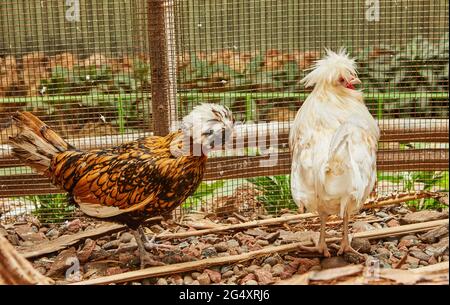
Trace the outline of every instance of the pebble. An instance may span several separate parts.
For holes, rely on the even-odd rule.
[[[258,285],[258,282],[254,280],[249,280],[245,282],[244,285]]]
[[[124,243],[128,243],[135,237],[130,233],[127,232],[123,233],[120,237],[120,242]]]
[[[208,274],[207,273],[203,273],[201,274],[197,277],[197,281],[198,281],[200,285],[207,285],[211,283],[211,280]]]
[[[236,248],[240,246],[239,242],[237,240],[233,239],[227,241],[227,246],[230,248]]]
[[[156,284],[157,285],[168,285],[168,283],[166,279],[164,278],[159,278]]]
[[[362,238],[354,238],[351,243],[351,246],[357,251],[361,253],[369,253],[371,249],[371,245],[368,239]]]
[[[198,280],[196,279],[202,274],[199,272],[193,272],[191,275],[191,276],[194,280]]]
[[[384,212],[380,211],[381,212],[377,212],[375,215],[380,217],[383,218],[389,217],[390,215]]]
[[[273,267],[269,264],[264,264],[262,267],[262,269],[270,272],[271,271],[271,267]]]
[[[264,260],[264,264],[269,264],[270,266],[274,266],[280,261],[275,257],[269,257]]]
[[[56,228],[53,228],[51,229],[45,234],[47,238],[51,239],[55,239],[55,238],[59,237],[60,233]]]
[[[221,252],[223,253],[218,253],[217,256],[220,257],[224,257],[229,256],[231,255],[227,252]]]
[[[355,221],[352,226],[353,230],[353,231],[358,232],[362,232],[375,230],[375,227],[369,223],[368,223],[364,221]]]
[[[252,265],[250,266],[245,269],[248,273],[252,273],[256,270],[260,268],[260,266],[256,265]]]
[[[106,250],[115,249],[117,249],[120,245],[120,241],[118,240],[115,240],[108,242],[103,245],[102,248]]]
[[[400,226],[400,225],[399,221],[395,219],[392,219],[390,220],[386,223],[388,227],[395,227]]]
[[[379,229],[383,228],[383,226],[382,225],[378,223],[374,223],[373,226],[374,228]]]
[[[214,247],[217,252],[226,252],[228,249],[228,247],[227,243],[223,242],[221,242],[216,244],[215,243]]]
[[[217,256],[217,252],[215,248],[213,247],[209,247],[204,249],[203,248],[201,255],[206,258],[210,257]]]
[[[274,276],[280,276],[281,274],[284,270],[284,265],[282,264],[277,264],[273,266],[271,271]]]
[[[391,256],[391,252],[387,249],[383,247],[381,247],[376,250],[377,254],[378,252],[378,256],[379,258],[383,258],[387,259]]]
[[[327,269],[341,267],[348,265],[348,263],[340,256],[336,256],[334,257],[326,258],[322,259],[321,263],[322,269]]]
[[[185,275],[183,279],[184,284],[188,285],[192,284],[193,280],[194,281],[192,277],[189,275]]]
[[[410,255],[418,259],[423,261],[427,261],[428,263],[428,261],[430,258],[431,257],[422,251],[410,251]]]
[[[220,283],[222,277],[220,272],[213,270],[207,269],[206,268],[204,272],[207,273],[210,279],[213,283]]]
[[[256,241],[256,245],[257,244],[261,246],[265,246],[269,245],[269,241],[261,239],[260,239]]]
[[[198,280],[194,280],[191,285],[200,285],[200,284]]]
[[[231,270],[229,270],[222,274],[222,278],[229,278],[234,275],[234,272]]]
[[[184,280],[183,279],[180,275],[173,275],[172,278],[172,282],[176,285],[183,285]]]

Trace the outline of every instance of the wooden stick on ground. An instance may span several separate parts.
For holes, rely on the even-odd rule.
[[[199,270],[213,266],[228,264],[245,261],[261,256],[274,253],[283,253],[293,251],[298,251],[300,245],[306,246],[310,246],[312,242],[299,242],[286,245],[267,247],[259,250],[232,256],[203,259],[198,261],[155,267],[109,276],[73,283],[76,285],[84,285],[105,284],[126,282],[136,280],[152,277],[180,273],[195,270]],[[388,236],[403,235],[417,232],[426,231],[444,225],[448,223],[448,219],[421,223],[381,229],[371,231],[355,233],[352,237],[372,239],[383,238]],[[329,238],[326,242],[336,242],[340,238]]]
[[[204,229],[200,230],[175,233],[167,233],[156,236],[156,238],[165,240],[169,239],[184,238],[194,236],[199,236],[208,234],[219,233],[234,230],[243,230],[249,228],[260,226],[277,225],[283,223],[293,222],[308,218],[317,217],[317,215],[313,213],[305,213],[301,214],[253,221],[231,225],[220,225],[214,228]],[[115,224],[108,224],[93,230],[83,232],[68,236],[63,236],[44,244],[40,244],[30,249],[23,250],[23,255],[27,258],[35,257],[46,254],[58,251],[75,244],[86,238],[96,237],[120,231],[121,230],[126,229],[126,226]],[[418,194],[403,194],[401,198],[388,198],[377,203],[364,206],[364,208],[377,207],[389,204],[394,204],[417,199]],[[151,222],[162,219],[162,217],[154,217],[145,222]],[[432,196],[428,193],[420,193],[420,196]]]
[[[0,285],[14,285],[37,284],[54,284],[53,280],[46,277],[33,268],[30,262],[29,262],[19,254],[6,238],[0,235]]]

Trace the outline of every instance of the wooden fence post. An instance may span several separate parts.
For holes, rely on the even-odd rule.
[[[177,93],[176,82],[176,50],[175,46],[176,42],[175,31],[174,4],[174,0],[148,0],[148,28],[149,56],[151,68],[151,97],[153,125],[154,134],[162,136],[170,132],[171,125],[175,122],[176,118]]]

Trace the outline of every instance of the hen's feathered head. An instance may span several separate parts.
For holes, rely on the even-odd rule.
[[[234,119],[229,108],[225,106],[214,104],[204,103],[197,106],[185,117],[183,119],[181,128],[184,134],[188,136],[194,145],[194,152],[195,154],[196,145],[201,147],[203,154],[216,147],[224,145],[230,139],[234,126]]]
[[[343,48],[336,53],[326,48],[326,56],[316,62],[312,68],[312,71],[300,81],[307,87],[318,86],[328,86],[343,87],[349,89],[355,89],[354,85],[362,83],[357,76],[356,64],[354,59],[350,58],[346,50]]]

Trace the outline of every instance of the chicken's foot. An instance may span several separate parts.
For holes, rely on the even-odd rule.
[[[146,251],[143,239],[146,238],[141,226],[136,230],[132,230],[134,236],[137,244],[138,246],[139,255],[140,259],[140,268],[143,269],[147,266],[161,266],[165,264],[163,263],[158,261],[153,258],[151,254]]]
[[[314,247],[308,247],[300,245],[298,249],[309,252],[316,252],[321,254],[325,257],[330,257],[331,255],[328,249],[325,239],[326,220],[327,218],[325,214],[324,216],[320,216],[321,224],[319,241],[317,244],[315,240],[312,241],[316,244]]]

